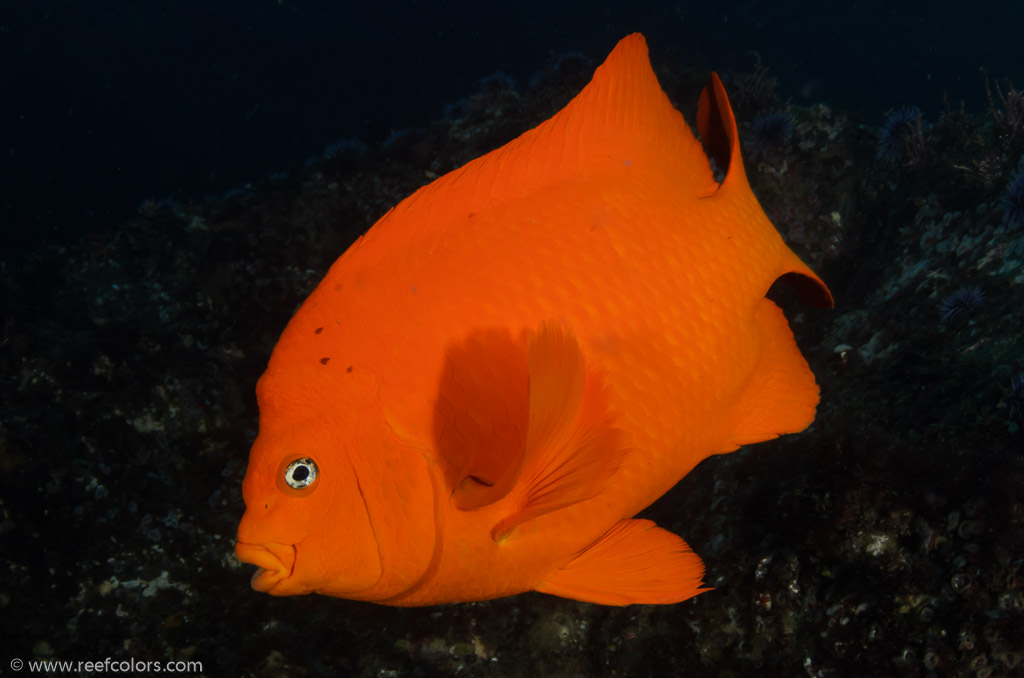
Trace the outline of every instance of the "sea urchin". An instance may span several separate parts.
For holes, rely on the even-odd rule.
[[[878,159],[892,162],[905,161],[912,161],[920,155],[923,146],[922,127],[922,113],[917,107],[906,106],[894,110],[887,116],[879,133],[877,152]]]
[[[1009,409],[1009,414],[1010,418],[1014,418],[1024,413],[1024,373],[1011,379],[1011,392],[1008,397]]]
[[[780,112],[761,115],[755,118],[751,124],[746,140],[751,149],[758,152],[765,152],[781,148],[792,136],[793,128],[792,121],[787,114]]]
[[[1024,170],[1021,170],[1011,181],[1003,200],[1006,212],[1007,223],[1012,226],[1024,225]]]
[[[947,325],[964,320],[966,316],[972,314],[980,308],[984,301],[984,294],[979,287],[964,288],[960,289],[944,298],[940,304],[940,310],[942,322]]]

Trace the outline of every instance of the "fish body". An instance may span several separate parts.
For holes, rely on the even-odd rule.
[[[697,123],[705,145],[728,170],[717,183],[706,152],[662,91],[651,68],[642,35],[623,38],[585,89],[554,117],[509,143],[436,180],[397,205],[341,256],[285,328],[257,388],[261,425],[242,488],[246,506],[235,551],[240,560],[259,565],[252,587],[276,595],[314,593],[402,606],[488,599],[534,590],[605,604],[673,603],[702,592],[703,565],[683,540],[648,521],[632,519],[707,456],[804,428],[813,420],[819,390],[782,313],[764,294],[778,277],[793,273],[812,302],[831,305],[828,289],[785,245],[749,189],[740,159],[735,120],[716,75],[702,95]]]

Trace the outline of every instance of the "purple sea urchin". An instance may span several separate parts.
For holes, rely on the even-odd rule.
[[[1004,196],[1003,200],[1006,212],[1007,223],[1011,226],[1015,226],[1024,225],[1024,170],[1022,170],[1012,179]]]
[[[1011,379],[1011,392],[1008,397],[1009,409],[1009,414],[1010,418],[1014,418],[1024,413],[1024,373],[1016,377]]]
[[[981,307],[984,301],[984,295],[980,288],[976,287],[968,288],[964,287],[945,297],[940,304],[941,319],[944,324],[950,324],[963,320],[965,316],[973,313]]]
[[[912,161],[919,157],[923,145],[922,130],[922,113],[917,107],[906,106],[894,110],[888,115],[880,130],[877,151],[877,159],[893,162]]]
[[[780,112],[759,115],[752,121],[746,140],[751,149],[758,152],[765,152],[779,148],[789,140],[792,135],[793,129],[792,121],[787,114]]]

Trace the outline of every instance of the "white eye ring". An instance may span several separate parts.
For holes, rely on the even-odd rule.
[[[300,490],[309,487],[316,481],[319,474],[318,466],[312,458],[305,457],[297,459],[288,464],[284,471],[284,480],[288,487],[296,490]]]

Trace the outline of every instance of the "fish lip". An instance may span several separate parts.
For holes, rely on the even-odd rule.
[[[291,576],[294,569],[296,554],[295,545],[270,542],[262,544],[252,544],[239,541],[235,546],[235,556],[241,562],[256,565],[258,569],[252,576],[250,584],[254,590],[262,592],[271,592],[274,587]]]

